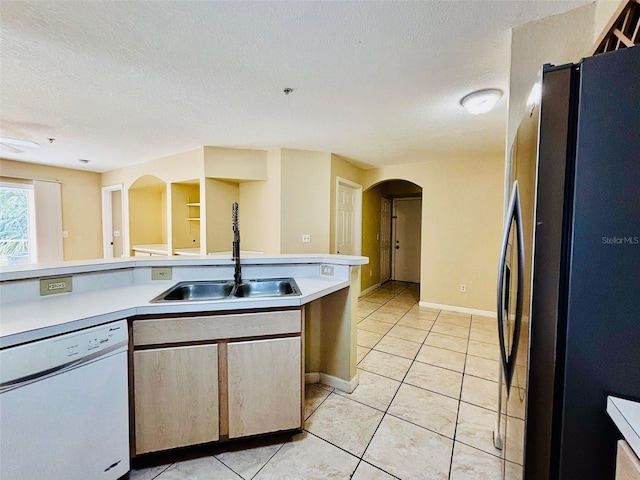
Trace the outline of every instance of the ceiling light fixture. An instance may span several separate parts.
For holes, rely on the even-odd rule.
[[[461,99],[460,103],[469,113],[478,114],[486,113],[493,109],[497,102],[502,97],[502,91],[498,89],[486,89],[470,93]]]
[[[22,153],[26,147],[28,149],[33,149],[40,148],[40,145],[34,142],[26,140],[4,137],[0,137],[0,145],[16,153]]]

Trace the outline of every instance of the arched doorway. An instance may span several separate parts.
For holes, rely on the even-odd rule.
[[[370,261],[368,265],[363,267],[361,285],[362,292],[371,290],[390,280],[405,281],[415,283],[420,282],[422,188],[411,182],[397,179],[381,182],[367,189],[363,195],[363,213],[362,254],[369,257]]]

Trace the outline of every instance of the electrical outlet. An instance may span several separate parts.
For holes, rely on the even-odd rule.
[[[151,276],[152,280],[171,280],[172,276],[172,267],[152,267],[151,272]]]
[[[303,234],[302,237],[302,243],[309,243],[311,242],[311,238],[310,234]]]
[[[460,287],[460,292],[465,293],[466,293],[467,289],[467,288],[466,284],[461,284]]]
[[[72,277],[71,276],[67,277],[47,278],[40,280],[40,295],[48,295],[68,292],[72,292]]]
[[[321,268],[321,275],[333,276],[334,274],[334,267],[330,265],[322,265]]]

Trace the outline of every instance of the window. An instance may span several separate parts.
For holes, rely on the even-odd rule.
[[[33,184],[6,182],[0,182],[0,265],[24,264],[37,262],[36,250],[34,192]]]

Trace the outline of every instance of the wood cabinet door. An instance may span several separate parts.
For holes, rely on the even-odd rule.
[[[218,363],[218,345],[199,345],[134,351],[135,438],[135,452],[139,454],[218,440],[219,434]]]
[[[228,343],[228,388],[229,438],[300,428],[302,424],[302,411],[301,390],[302,386],[301,337],[286,338]]]

